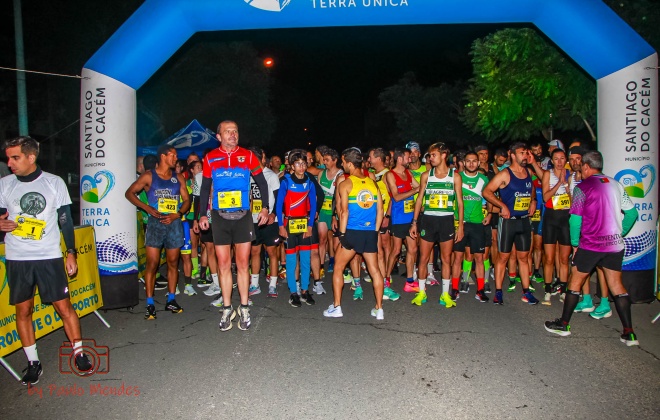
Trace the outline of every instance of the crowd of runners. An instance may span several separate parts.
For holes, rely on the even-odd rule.
[[[612,316],[611,298],[623,324],[622,341],[629,346],[638,344],[631,322],[629,298],[620,280],[625,236],[637,218],[635,207],[618,182],[602,174],[602,155],[576,141],[566,147],[559,139],[546,143],[517,143],[495,151],[492,161],[488,146],[452,151],[440,141],[424,149],[414,141],[389,151],[379,147],[363,151],[353,147],[340,151],[321,145],[313,151],[294,149],[282,156],[267,156],[261,147],[240,148],[237,123],[225,120],[217,127],[220,146],[201,156],[193,154],[180,161],[174,148],[162,145],[156,156],[138,157],[138,179],[126,190],[126,197],[143,213],[146,224],[146,319],[156,319],[154,291],[167,288],[166,310],[175,313],[184,311],[177,301],[180,259],[183,270],[183,293],[194,296],[199,291],[214,299],[209,303],[221,309],[220,329],[227,332],[235,322],[240,330],[249,329],[251,298],[264,292],[268,298],[278,298],[278,280],[285,280],[290,306],[315,305],[314,295],[324,294],[330,286],[334,302],[322,312],[325,317],[342,317],[341,294],[345,285],[351,288],[353,300],[363,300],[363,283],[371,283],[376,302],[370,313],[378,320],[384,319],[383,301],[405,300],[421,307],[432,297],[447,309],[458,307],[459,296],[472,294],[477,301],[503,305],[506,298],[519,298],[528,305],[564,303],[562,317],[544,324],[547,331],[564,336],[570,334],[569,322],[573,312],[584,312],[596,319]],[[588,279],[597,272],[601,302],[595,306]],[[163,250],[167,265],[167,285],[156,280]],[[238,289],[241,305],[234,310],[231,299],[233,287]],[[327,275],[332,277],[332,284],[323,284]]]

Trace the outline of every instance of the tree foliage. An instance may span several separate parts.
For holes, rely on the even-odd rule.
[[[565,130],[573,130],[584,128],[585,121],[592,125],[596,116],[596,83],[552,45],[532,29],[505,29],[475,41],[472,48],[473,77],[466,92],[467,103],[463,115],[464,122],[473,132],[482,134],[490,141],[497,139],[511,140],[526,139],[550,128]]]
[[[395,85],[385,88],[379,95],[379,100],[382,107],[394,116],[401,141],[416,141],[422,144],[429,144],[440,141],[457,145],[462,145],[477,141],[462,124],[460,118],[463,111],[464,102],[463,95],[465,85],[460,83],[452,84],[445,83],[434,87],[426,87],[419,84],[413,72],[408,72]]]

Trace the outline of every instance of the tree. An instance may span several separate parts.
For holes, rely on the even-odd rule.
[[[465,127],[460,121],[464,103],[463,94],[466,85],[460,83],[452,84],[444,83],[435,87],[426,87],[419,85],[413,72],[408,72],[399,80],[397,84],[386,88],[379,94],[379,100],[383,108],[394,116],[398,130],[398,135],[401,141],[416,141],[422,144],[429,144],[440,141],[462,146],[468,143],[475,143],[477,139]]]
[[[490,142],[496,139],[513,140],[526,139],[541,132],[547,135],[549,129],[574,130],[586,127],[590,129],[596,118],[596,85],[594,81],[558,50],[532,29],[504,29],[475,41],[471,51],[474,77],[470,81],[466,93],[467,103],[463,116],[465,124],[474,132],[483,134]]]

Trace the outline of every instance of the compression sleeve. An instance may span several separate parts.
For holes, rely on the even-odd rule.
[[[202,182],[200,189],[200,203],[204,203],[208,203],[209,201],[210,192],[212,187],[212,178],[203,177]],[[197,213],[201,216],[206,216],[205,212],[201,213]],[[200,206],[196,206],[196,210],[197,208]]]
[[[273,197],[274,201],[270,207],[269,209],[269,213],[274,213],[277,207],[278,199],[277,201],[278,196],[279,188],[273,191]]]
[[[269,209],[269,202],[270,198],[269,196],[268,183],[262,171],[257,174],[252,174],[252,176],[259,189],[261,193],[262,204],[262,208]]]
[[[74,226],[71,214],[70,205],[65,205],[58,208],[58,220],[65,244],[67,250],[71,249],[75,249],[75,243]]]
[[[199,210],[200,196],[196,195],[193,195],[192,198],[194,211],[193,214],[193,219],[198,221],[200,212]]]
[[[579,244],[580,235],[582,222],[582,217],[571,213],[569,221],[570,230],[571,244],[572,246],[577,247]]]
[[[283,207],[283,203],[285,202],[285,198],[288,190],[287,185],[288,182],[285,176],[281,181],[280,186],[276,200],[277,206],[275,207],[279,226],[284,226]]]
[[[624,216],[622,223],[622,229],[623,227],[622,236],[625,237],[629,233],[636,221],[638,216],[638,210],[633,206],[630,210],[623,210]]]

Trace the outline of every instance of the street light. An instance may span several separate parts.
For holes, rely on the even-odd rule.
[[[268,57],[263,60],[264,67],[269,68],[273,67],[274,63],[274,61],[272,58]]]

